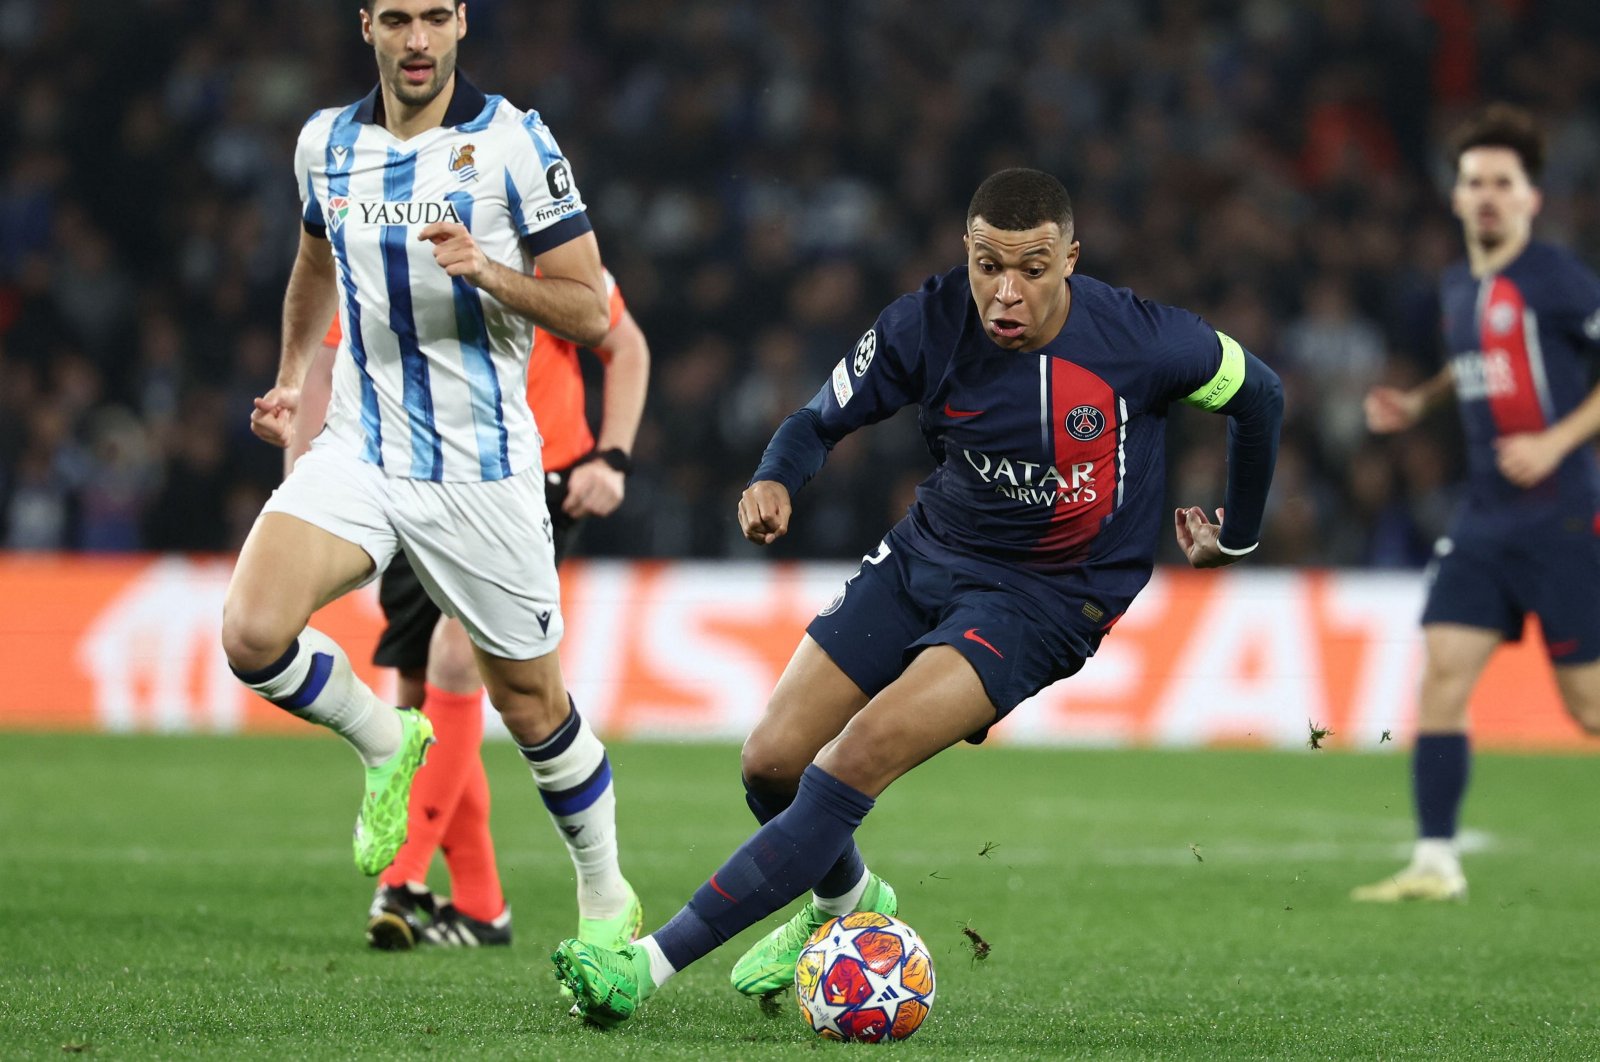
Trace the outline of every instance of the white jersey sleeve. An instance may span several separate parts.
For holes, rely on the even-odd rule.
[[[523,114],[521,123],[528,144],[509,154],[506,167],[505,188],[512,219],[530,257],[551,249],[589,230],[585,206],[573,176],[570,163],[562,153],[553,135],[536,110]]]

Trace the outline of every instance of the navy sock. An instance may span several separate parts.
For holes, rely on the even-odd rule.
[[[1458,813],[1468,782],[1470,759],[1468,739],[1465,733],[1419,735],[1414,746],[1412,762],[1414,796],[1419,824],[1419,835],[1423,838],[1451,839],[1456,835]]]
[[[835,897],[845,895],[860,881],[867,868],[853,837],[842,855],[814,886],[814,890],[820,897]],[[789,806],[794,797],[777,789],[754,784],[747,778],[742,778],[745,787],[747,804],[761,824],[765,825]]]
[[[763,919],[815,884],[851,841],[854,831],[874,805],[873,799],[811,764],[805,771],[793,803],[754,833],[696,892],[688,904],[661,929],[651,934],[672,966],[680,971],[737,933]]]

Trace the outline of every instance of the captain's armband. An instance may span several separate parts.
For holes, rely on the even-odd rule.
[[[1182,399],[1184,403],[1209,412],[1218,411],[1238,392],[1244,381],[1246,360],[1243,348],[1233,339],[1224,333],[1216,332],[1222,351],[1222,359],[1216,374],[1206,383]]]

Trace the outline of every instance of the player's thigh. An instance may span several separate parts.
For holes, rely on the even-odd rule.
[[[790,791],[819,750],[842,731],[849,720],[867,704],[868,697],[859,687],[807,633],[801,641],[773,691],[763,715],[745,741],[740,759],[744,779]]]
[[[1488,662],[1503,641],[1502,632],[1481,627],[1434,621],[1423,626],[1425,656],[1418,710],[1418,728],[1421,733],[1457,732],[1465,727],[1471,693]]]
[[[223,644],[236,665],[244,665],[244,658],[287,647],[317,608],[372,578],[380,565],[386,564],[398,546],[386,513],[386,482],[381,471],[357,458],[327,446],[315,447],[298,461],[293,472],[271,496],[243,546],[224,603]]]
[[[1557,665],[1554,670],[1559,690],[1568,711],[1578,723],[1591,733],[1600,735],[1600,660],[1586,663]]]
[[[396,530],[427,593],[445,614],[461,620],[474,645],[493,658],[515,661],[533,660],[555,651],[564,629],[550,527],[537,468],[506,479],[483,482],[405,482],[393,491],[392,514]]]
[[[896,779],[925,760],[990,724],[997,711],[972,664],[951,646],[939,644],[918,654],[900,677],[872,699],[816,757],[817,765],[838,779],[875,798]]]

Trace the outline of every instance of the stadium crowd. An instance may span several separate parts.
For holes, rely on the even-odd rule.
[[[1367,435],[1360,397],[1375,381],[1416,381],[1437,368],[1436,274],[1462,250],[1447,204],[1443,134],[1475,104],[1502,97],[1535,107],[1551,134],[1540,233],[1600,265],[1600,6],[1589,0],[1085,0],[976,5],[957,0],[818,0],[813,3],[472,0],[461,68],[482,88],[540,110],[560,133],[612,270],[650,341],[656,369],[623,511],[586,529],[580,553],[749,557],[733,516],[736,498],[777,421],[807,400],[888,300],[962,260],[958,218],[979,179],[1003,165],[1032,165],[1057,173],[1075,196],[1083,272],[1200,312],[1278,369],[1290,399],[1262,562],[1390,567],[1419,566],[1449,516],[1461,460],[1451,413],[1397,438]],[[13,103],[0,116],[0,546],[17,549],[220,550],[235,548],[281,473],[281,456],[249,434],[250,398],[269,388],[277,363],[277,318],[299,227],[290,153],[299,127],[315,108],[353,101],[371,86],[354,0],[143,0],[87,5],[0,0],[0,89]],[[779,551],[785,556],[852,557],[870,549],[930,466],[914,422],[841,444]],[[1191,444],[1221,424],[1177,411],[1169,469],[1176,500],[1219,504],[1223,447]]]

